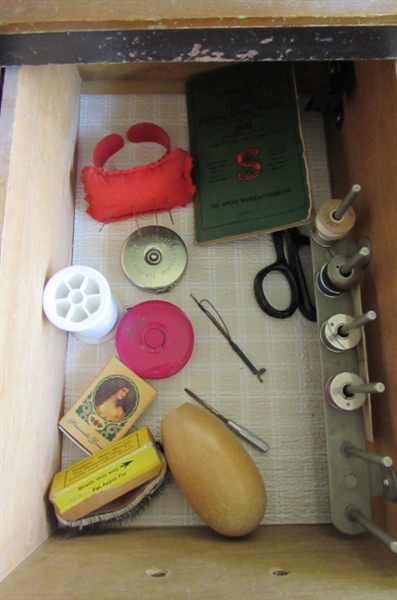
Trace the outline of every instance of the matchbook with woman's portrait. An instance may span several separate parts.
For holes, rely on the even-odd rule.
[[[127,367],[114,356],[74,404],[59,421],[59,427],[62,432],[69,437],[87,453],[92,454],[102,449],[127,434],[133,425],[156,396],[156,390]]]

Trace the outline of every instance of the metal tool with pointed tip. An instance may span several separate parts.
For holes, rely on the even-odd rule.
[[[219,418],[233,431],[249,442],[262,452],[266,452],[269,448],[268,444],[259,438],[254,434],[242,426],[224,416],[189,389],[185,388],[185,392]]]

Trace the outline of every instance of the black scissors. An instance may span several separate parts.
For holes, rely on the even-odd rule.
[[[293,315],[298,307],[304,317],[311,321],[316,321],[316,310],[310,299],[299,254],[299,247],[310,244],[309,237],[303,235],[295,228],[287,230],[276,232],[272,234],[276,252],[276,261],[258,272],[255,278],[254,285],[255,296],[259,305],[264,312],[270,316],[281,319],[287,318]],[[263,284],[266,277],[271,273],[277,271],[284,275],[288,282],[290,289],[291,297],[291,301],[288,307],[284,309],[277,309],[268,302],[263,289]],[[284,244],[285,242],[287,253],[287,259],[284,252]]]

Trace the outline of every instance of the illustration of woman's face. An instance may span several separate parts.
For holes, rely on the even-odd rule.
[[[123,387],[116,393],[117,399],[121,400],[121,399],[125,398],[129,391],[127,387]]]

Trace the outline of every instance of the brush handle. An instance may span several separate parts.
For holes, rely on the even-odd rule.
[[[260,439],[254,434],[242,426],[233,421],[228,419],[214,408],[208,404],[202,399],[189,389],[185,388],[185,392],[219,418],[231,429],[236,433],[249,442],[257,448],[264,452],[266,452],[269,448],[268,444]]]
[[[185,388],[185,392],[189,395],[195,400],[201,404],[216,416],[221,419],[224,423],[228,424],[228,419],[224,416],[202,399],[189,389]]]
[[[266,452],[269,448],[268,444],[251,432],[244,427],[238,424],[231,420],[226,422],[229,428],[245,439],[253,445],[258,449],[264,452]]]

